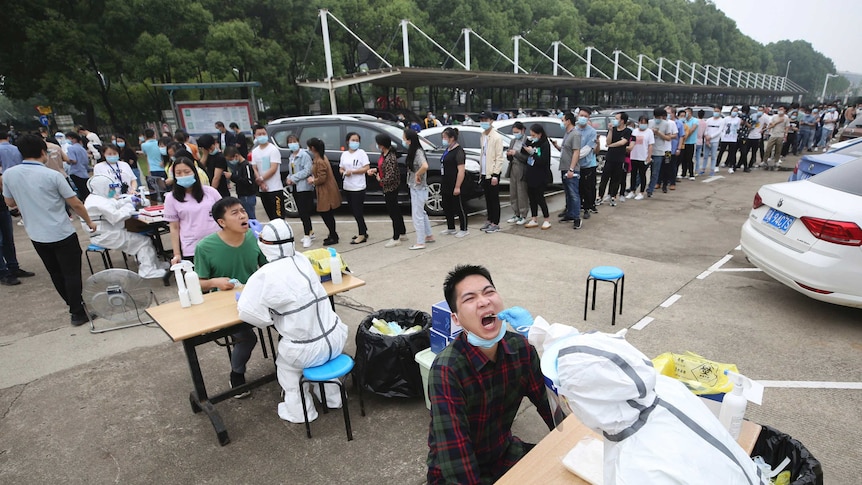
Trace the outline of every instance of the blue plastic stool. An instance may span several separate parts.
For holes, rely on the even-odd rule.
[[[587,320],[587,307],[589,299],[590,281],[593,282],[592,310],[595,310],[596,298],[596,287],[597,281],[605,281],[613,283],[614,287],[612,315],[612,326],[615,325],[615,320],[617,300],[617,287],[619,282],[620,289],[619,308],[619,313],[622,314],[623,308],[624,285],[625,277],[623,269],[612,266],[599,266],[591,269],[590,273],[586,280],[586,289],[584,309],[584,320]]]
[[[342,406],[348,441],[353,439],[348,407],[347,395],[343,383],[340,379],[348,374],[352,376],[354,385],[359,391],[359,397],[362,416],[365,416],[364,405],[361,388],[356,385],[356,378],[353,372],[354,362],[352,358],[344,353],[321,365],[304,369],[299,383],[307,436],[311,439],[311,432],[305,398],[302,385],[307,382],[319,384],[321,398],[324,414],[328,413],[329,408],[327,407],[324,387],[324,383],[336,383],[339,387],[342,400]]]
[[[89,253],[94,252],[100,253],[101,258],[104,265],[106,269],[113,268],[113,264],[108,249],[94,244],[89,244],[86,250],[86,256],[88,264],[89,270],[91,271],[91,275],[94,274],[92,263],[91,264]],[[122,253],[126,269],[129,269],[128,265],[127,256],[125,253]]]

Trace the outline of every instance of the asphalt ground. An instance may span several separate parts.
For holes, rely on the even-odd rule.
[[[552,322],[566,323],[582,330],[615,331],[633,326],[626,338],[651,358],[663,352],[692,351],[717,361],[735,363],[743,374],[784,387],[767,387],[762,406],[749,404],[747,417],[798,438],[823,464],[826,484],[855,483],[862,474],[862,440],[859,435],[862,370],[862,311],[810,300],[751,267],[737,248],[740,230],[759,185],[787,180],[788,172],[755,172],[722,174],[720,179],[679,182],[677,190],[643,201],[630,200],[615,207],[604,206],[576,232],[566,223],[544,231],[505,224],[500,234],[480,233],[482,203],[471,202],[470,235],[462,240],[442,235],[424,251],[408,251],[413,229],[408,217],[408,241],[396,248],[383,248],[391,228],[383,209],[368,209],[370,243],[360,246],[338,245],[353,272],[368,284],[336,297],[337,312],[352,329],[346,352],[353,354],[356,328],[368,312],[386,308],[415,308],[427,311],[441,299],[444,274],[459,262],[488,265],[506,305],[520,305]],[[139,327],[96,335],[68,325],[68,315],[21,227],[15,227],[21,266],[38,274],[15,287],[3,287],[0,321],[0,483],[240,483],[265,482],[303,484],[346,483],[423,484],[429,419],[422,399],[389,399],[366,395],[366,417],[360,416],[356,391],[347,387],[355,440],[347,442],[340,411],[320,416],[312,425],[313,439],[306,439],[304,427],[280,421],[276,414],[280,388],[275,382],[256,389],[250,398],[217,404],[233,442],[221,448],[206,416],[192,413],[187,400],[191,385],[183,350],[156,327]],[[596,309],[583,321],[584,283],[590,268],[608,263],[626,270],[625,308],[615,327],[610,326],[611,285],[600,283]],[[228,362],[223,348],[211,344],[198,350],[211,393],[227,388]],[[537,442],[547,431],[530,404],[525,404],[515,423],[516,435]],[[249,363],[250,379],[272,370],[258,348]],[[356,228],[347,211],[337,217],[343,242]],[[160,301],[176,299],[175,286],[166,289],[158,282],[151,284]],[[814,381],[849,383],[850,389],[791,382]],[[553,220],[563,203],[561,193],[549,197]],[[321,220],[314,218],[318,234],[326,232]],[[703,273],[723,261],[719,271]],[[435,232],[446,226],[434,219]],[[504,206],[503,220],[512,213]]]

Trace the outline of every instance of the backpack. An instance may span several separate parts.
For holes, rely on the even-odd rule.
[[[231,181],[235,184],[237,193],[239,195],[256,195],[258,188],[254,180],[254,173],[250,164],[246,161],[242,161],[237,165],[236,170],[231,172]]]

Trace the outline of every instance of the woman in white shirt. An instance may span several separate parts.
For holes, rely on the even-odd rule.
[[[352,237],[351,244],[358,244],[365,243],[368,239],[367,228],[364,218],[364,203],[366,187],[366,173],[370,167],[370,163],[367,153],[360,148],[361,140],[359,133],[351,132],[346,135],[346,142],[348,150],[342,153],[339,164],[339,171],[343,178],[343,190],[358,227],[358,235]]]
[[[632,134],[634,145],[630,153],[630,158],[632,164],[630,186],[629,192],[625,198],[633,198],[636,200],[643,200],[643,196],[648,180],[646,175],[648,166],[651,160],[650,156],[655,142],[653,131],[649,129],[649,121],[648,117],[644,115],[639,118],[637,127],[633,130]]]
[[[120,160],[120,150],[115,144],[109,144],[104,147],[105,160],[96,164],[93,169],[93,175],[105,175],[121,185],[121,194],[134,194],[137,189],[137,179],[130,166],[125,162]]]

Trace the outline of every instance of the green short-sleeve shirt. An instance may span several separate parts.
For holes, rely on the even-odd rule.
[[[220,238],[218,233],[211,234],[202,239],[197,245],[194,258],[195,270],[201,279],[206,279],[224,277],[237,279],[240,283],[245,284],[251,275],[261,266],[267,262],[258,246],[257,241],[252,232],[248,231],[242,244],[238,247],[233,247],[227,244]]]

